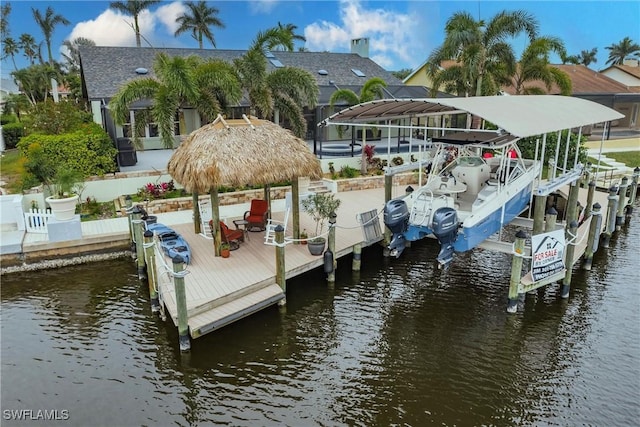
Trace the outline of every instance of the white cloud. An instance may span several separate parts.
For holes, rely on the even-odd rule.
[[[421,39],[424,29],[420,28],[419,24],[422,20],[415,11],[410,13],[401,13],[381,8],[371,9],[366,9],[359,0],[342,0],[339,4],[340,23],[322,21],[313,23],[304,28],[304,34],[307,40],[306,47],[312,51],[348,51],[350,47],[350,40],[357,38],[369,38],[370,58],[383,67],[390,70],[415,67],[424,61],[428,53],[422,49],[424,43]]]
[[[257,0],[249,3],[249,8],[250,12],[254,14],[266,14],[271,12],[276,6],[279,0]]]
[[[187,9],[181,1],[177,1],[160,7],[155,11],[155,15],[158,21],[162,23],[166,28],[168,33],[173,36],[179,25],[176,23],[176,19],[187,11]]]
[[[75,25],[68,39],[73,40],[79,37],[84,37],[93,40],[97,45],[110,46],[135,46],[135,34],[129,23],[132,21],[132,17],[125,16],[120,13],[113,10],[106,10],[95,19],[81,22]],[[140,22],[142,32],[142,22]]]

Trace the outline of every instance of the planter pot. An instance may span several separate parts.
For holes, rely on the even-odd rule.
[[[326,240],[324,239],[320,241],[316,240],[309,240],[307,246],[309,250],[310,253],[315,256],[322,255],[322,252],[323,254],[326,242]]]
[[[222,258],[229,258],[230,256],[230,249],[221,249],[221,254]]]
[[[76,207],[79,196],[78,195],[74,195],[70,197],[62,198],[47,197],[46,201],[50,206],[55,219],[59,221],[68,221],[74,218],[75,214]]]

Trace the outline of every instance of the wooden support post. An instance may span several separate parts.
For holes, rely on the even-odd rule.
[[[561,287],[561,298],[566,299],[569,297],[569,293],[572,275],[573,265],[573,261],[577,239],[577,234],[578,224],[576,220],[572,220],[568,225],[565,232],[565,240],[567,244],[565,252],[565,264],[566,272]]]
[[[544,230],[544,226],[545,214],[546,208],[547,196],[537,195],[535,196],[534,217],[532,234],[536,235],[542,233]]]
[[[268,185],[265,185],[263,195],[264,193],[264,199],[267,203],[268,209],[268,218],[270,219],[272,218],[271,205],[271,196],[270,185],[266,184]]]
[[[125,207],[127,215],[128,221],[128,226],[130,238],[130,248],[132,255],[132,259],[135,259],[135,242],[132,225],[132,199],[130,195],[126,195],[125,198]]]
[[[555,161],[552,159],[551,158],[548,162],[547,180],[552,181],[555,176]],[[560,143],[560,141],[559,140],[557,143],[558,147]]]
[[[618,193],[619,200],[617,210],[615,230],[620,231],[621,227],[624,222],[625,214],[625,210],[627,202],[627,190],[629,185],[628,182],[628,177],[624,176],[621,180]]]
[[[554,231],[556,228],[556,224],[557,216],[558,212],[553,206],[548,209],[546,213],[545,228],[545,232],[547,232]]]
[[[519,297],[518,290],[521,279],[522,272],[523,258],[525,247],[525,243],[527,236],[523,230],[519,230],[516,234],[516,238],[514,244],[514,252],[512,255],[512,264],[508,298],[507,313],[517,313],[517,304]]]
[[[291,200],[292,204],[291,208],[292,212],[292,216],[293,234],[294,244],[301,244],[298,240],[300,237],[299,210],[300,204],[300,200],[299,181],[299,177],[295,177],[293,181],[291,186],[292,192],[292,196]]]
[[[221,256],[220,251],[220,245],[222,241],[221,239],[222,237],[220,226],[219,205],[219,197],[218,193],[217,188],[210,188],[210,198],[211,206],[212,222],[213,226],[211,232],[212,232],[214,252],[214,256],[218,257]]]
[[[577,220],[577,207],[579,191],[579,186],[576,180],[570,184],[568,199],[566,209],[565,223],[569,224],[573,221]]]
[[[599,240],[598,236],[602,221],[601,205],[599,203],[595,203],[592,208],[591,215],[591,220],[587,244],[584,255],[583,270],[591,270],[593,257],[598,248],[598,244]]]
[[[595,192],[596,184],[595,180],[591,180],[588,185],[588,189],[586,205],[583,217],[585,220],[591,215],[591,211],[593,203],[593,200]]]
[[[384,187],[385,193],[385,204],[392,199],[392,195],[393,175],[385,174],[384,182],[385,188]],[[388,227],[384,227],[384,236],[383,240],[384,248],[384,256],[389,256],[389,252],[388,247],[391,241],[392,234]]]
[[[181,255],[179,254],[172,258],[174,275],[173,273],[178,322],[177,323],[179,338],[180,351],[190,351],[190,345],[187,308],[186,295],[183,269],[184,271],[184,261]]]
[[[328,283],[332,284],[335,283],[335,272],[337,267],[337,263],[335,253],[335,236],[336,213],[332,212],[330,216],[328,221],[329,225],[328,244],[328,249],[331,254],[331,271],[327,273],[327,277]],[[325,268],[329,269],[328,268],[325,264]]]
[[[204,231],[201,228],[201,215],[199,203],[199,195],[197,191],[193,191],[192,195],[193,213],[194,228],[195,234],[199,234]]]
[[[617,188],[613,185],[609,190],[606,229],[602,236],[602,248],[609,248],[610,240],[615,229],[615,215],[617,208],[617,203],[618,199],[617,192]]]
[[[284,229],[281,225],[277,225],[275,229],[276,253],[276,282],[281,288],[285,296],[278,304],[282,306],[286,304],[286,283],[285,256],[284,233]]]
[[[633,170],[633,174],[631,177],[631,189],[629,192],[629,203],[627,206],[627,219],[631,218],[631,214],[633,213],[633,206],[636,201],[636,195],[638,192],[638,179],[640,179],[640,167],[636,166],[637,167]]]
[[[147,269],[147,275],[152,313],[160,312],[159,300],[157,290],[158,283],[156,266],[155,261],[155,254],[153,242],[153,232],[146,230],[143,235],[144,246]]]
[[[144,227],[144,222],[141,218],[143,212],[137,207],[135,207],[132,214],[132,225],[134,238],[136,249],[136,261],[138,276],[139,280],[146,280],[144,252],[143,239]]]
[[[361,267],[361,260],[362,248],[361,244],[358,243],[353,246],[353,254],[352,267],[352,271],[360,271]]]

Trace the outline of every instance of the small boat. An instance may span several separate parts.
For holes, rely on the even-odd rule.
[[[161,223],[147,224],[147,229],[153,232],[158,237],[162,250],[168,257],[173,258],[177,255],[181,255],[186,265],[189,264],[191,259],[191,251],[189,246],[185,239],[171,228]]]
[[[530,202],[534,182],[541,169],[541,162],[522,158],[513,137],[489,144],[465,143],[454,143],[456,138],[448,138],[447,142],[441,143],[434,139],[435,152],[430,166],[431,171],[425,184],[405,198],[391,200],[385,205],[384,222],[393,234],[389,247],[392,255],[399,257],[405,247],[405,241],[415,241],[428,236],[436,236],[441,246],[437,261],[442,265],[448,264],[453,258],[454,252],[462,252],[470,250],[498,231],[526,209]]]

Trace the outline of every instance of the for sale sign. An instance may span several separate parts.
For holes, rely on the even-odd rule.
[[[564,270],[565,231],[561,229],[545,233],[532,236],[532,277],[534,282],[536,282],[558,273]]]

